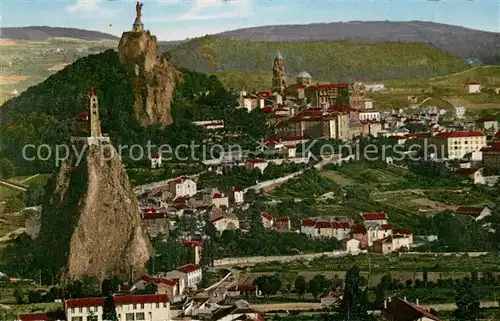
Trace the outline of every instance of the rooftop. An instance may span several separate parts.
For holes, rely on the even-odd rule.
[[[200,266],[193,264],[187,264],[177,268],[177,270],[184,273],[188,273],[196,271],[200,269]]]
[[[165,294],[150,294],[146,295],[114,295],[114,301],[116,305],[124,305],[138,303],[154,303],[169,302],[169,297]],[[106,299],[105,297],[99,297],[95,298],[71,299],[65,301],[66,307],[69,308],[90,307],[95,306],[103,306]]]

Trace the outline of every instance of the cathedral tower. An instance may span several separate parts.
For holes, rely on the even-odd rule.
[[[273,63],[273,68],[272,87],[271,91],[273,92],[277,92],[283,95],[284,95],[287,87],[287,80],[285,71],[284,66],[283,58],[280,53],[279,51],[278,51]]]
[[[89,96],[90,112],[90,137],[102,137],[101,127],[99,118],[98,99],[96,94],[94,90],[92,89]]]

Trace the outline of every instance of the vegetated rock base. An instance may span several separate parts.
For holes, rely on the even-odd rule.
[[[139,205],[134,195],[126,173],[114,147],[108,143],[102,142],[98,145],[87,146],[80,163],[74,154],[64,161],[59,171],[47,186],[46,197],[42,213],[42,221],[39,239],[40,259],[45,267],[61,276],[63,281],[95,277],[100,280],[117,276],[125,279],[137,277],[145,273],[145,265],[152,254],[152,247],[139,215]],[[115,157],[109,157],[113,152]]]

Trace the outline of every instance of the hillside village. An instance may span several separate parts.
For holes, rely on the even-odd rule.
[[[236,102],[234,110],[263,118],[270,134],[237,150],[223,150],[213,157],[183,163],[158,149],[145,156],[140,165],[127,163],[122,159],[98,165],[92,158],[98,147],[111,146],[115,137],[102,132],[101,121],[107,112],[101,112],[98,93],[93,89],[86,93],[86,109],[73,116],[70,143],[89,149],[83,169],[70,160],[61,167],[58,181],[75,177],[69,184],[83,184],[84,192],[55,187],[48,204],[71,217],[68,208],[79,214],[69,231],[57,231],[59,221],[49,222],[41,200],[12,211],[10,201],[0,203],[0,215],[21,215],[24,221],[19,233],[2,235],[8,273],[0,272],[1,299],[11,295],[19,307],[14,313],[0,311],[0,319],[21,321],[186,320],[269,320],[305,317],[316,319],[321,312],[335,320],[338,312],[353,311],[367,320],[413,321],[448,320],[452,294],[442,291],[449,284],[469,289],[480,284],[482,291],[473,301],[492,317],[498,316],[497,290],[500,286],[499,270],[491,267],[500,264],[494,253],[498,248],[496,228],[500,227],[496,205],[500,162],[500,129],[496,117],[472,117],[463,106],[455,106],[450,110],[430,105],[414,96],[408,96],[406,106],[388,111],[369,97],[370,93],[388,93],[384,84],[316,82],[307,71],[300,72],[292,85],[285,69],[286,53],[277,52],[271,64],[272,86],[266,91],[234,90],[230,93]],[[409,211],[374,200],[374,195],[405,191],[418,195],[425,193],[425,184],[443,192],[430,190],[430,194],[452,195],[446,188],[455,188],[471,199],[480,194],[487,201],[455,203],[442,201],[448,211],[434,222],[432,209]],[[74,274],[74,279],[57,281],[51,265],[37,267],[29,248],[51,243],[56,251],[58,238],[69,241],[66,276]],[[194,128],[201,128],[204,135],[202,143],[215,144],[246,137],[223,120],[206,118],[190,121]],[[354,165],[404,178],[409,187],[385,189],[394,186],[359,172],[355,184],[341,184],[339,178]],[[158,95],[157,85],[165,90],[162,104],[170,110],[157,117],[171,122],[170,107],[175,85],[148,81],[140,85]],[[135,74],[148,79],[150,72],[171,76],[176,72],[168,58],[155,56],[150,70],[136,69]],[[111,247],[108,253],[93,253],[98,261],[87,262],[88,244],[113,243],[119,235],[126,247]],[[156,38],[144,29],[140,15],[142,4],[137,3],[137,17],[127,37],[141,36],[156,47]],[[449,233],[470,231],[472,244],[449,246]],[[141,92],[134,102],[134,107],[158,108],[158,101]],[[150,180],[140,184],[130,175],[151,177],[170,166],[174,169],[168,178]],[[490,89],[473,80],[463,84],[463,93],[476,94]],[[1,179],[0,186],[30,193],[23,184],[11,179]],[[103,275],[96,267],[104,263],[121,271],[121,275]],[[416,183],[393,173],[414,173],[419,170]],[[372,160],[365,152],[369,145],[383,148],[372,151]],[[148,123],[154,118],[145,111],[141,116]],[[337,179],[325,181],[326,173],[333,173]],[[411,278],[397,273],[412,270]],[[95,235],[108,236],[107,240],[95,240]],[[439,293],[434,297],[426,295],[434,289]],[[99,182],[101,189],[93,189],[94,182]],[[111,176],[109,186],[101,182]],[[47,235],[53,235],[52,243],[47,242]],[[28,254],[16,253],[24,247]],[[439,265],[450,264],[449,271]],[[111,251],[120,254],[117,260]]]

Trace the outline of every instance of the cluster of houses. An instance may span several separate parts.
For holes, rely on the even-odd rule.
[[[388,216],[384,213],[360,213],[362,223],[356,224],[351,221],[325,218],[316,218],[302,219],[300,232],[312,237],[321,237],[334,238],[343,242],[344,250],[350,253],[356,253],[364,249],[369,249],[378,253],[386,254],[398,251],[408,250],[413,243],[413,235],[410,230],[398,229],[393,229],[392,225],[388,223]]]

